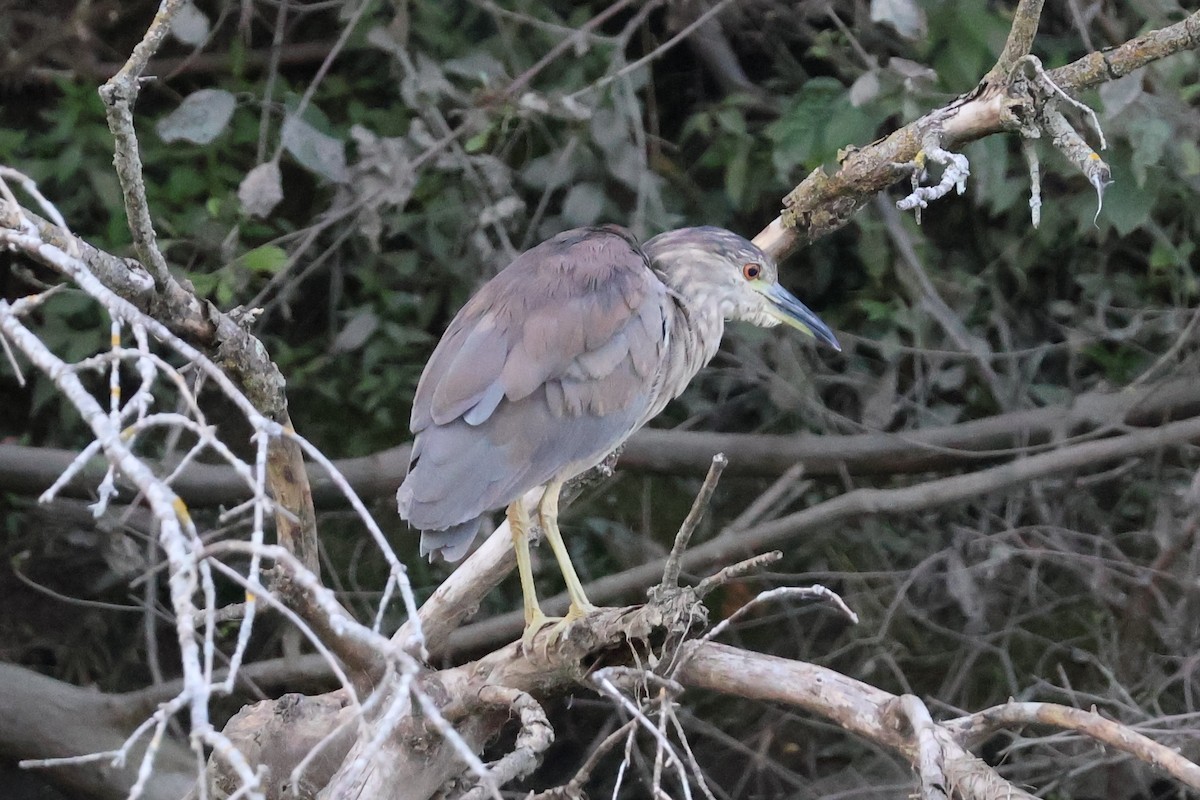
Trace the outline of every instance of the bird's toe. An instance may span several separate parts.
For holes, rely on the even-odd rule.
[[[540,655],[545,659],[549,645],[558,638],[555,632],[565,618],[549,617],[537,610],[527,622],[521,640],[521,650],[526,656],[534,653],[534,639],[542,629],[552,625],[551,630],[543,640]]]

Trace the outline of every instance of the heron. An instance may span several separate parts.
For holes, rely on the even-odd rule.
[[[768,327],[783,323],[840,350],[831,328],[778,282],[778,265],[767,253],[741,236],[719,227],[692,227],[661,233],[641,245],[629,231],[613,224],[567,230],[521,254],[480,289],[454,317],[423,370],[414,397],[410,425],[414,437],[409,472],[396,493],[400,516],[421,531],[420,555],[456,562],[466,554],[485,514],[505,507],[522,587],[524,619],[523,648],[528,653],[537,631],[555,622],[548,641],[552,643],[571,622],[597,609],[586,596],[557,526],[559,495],[563,483],[596,465],[677,397],[717,352],[727,319]],[[539,605],[531,571],[529,543],[532,519],[522,495],[544,486],[534,512],[559,566],[571,601],[565,618],[549,618]]]

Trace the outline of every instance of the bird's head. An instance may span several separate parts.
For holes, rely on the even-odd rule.
[[[764,327],[771,327],[782,322],[839,350],[840,346],[830,328],[798,299],[778,283],[778,268],[774,260],[750,241],[725,229],[707,226],[680,229],[661,234],[646,242],[644,249],[654,267],[664,275],[669,285],[693,305],[717,308],[725,319],[745,321]]]

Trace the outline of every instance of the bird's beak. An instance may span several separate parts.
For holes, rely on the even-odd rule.
[[[840,352],[841,348],[831,329],[813,312],[786,289],[777,283],[768,283],[763,281],[757,289],[770,301],[767,311],[785,324],[796,329],[825,343]]]

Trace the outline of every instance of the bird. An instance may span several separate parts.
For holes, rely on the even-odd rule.
[[[396,493],[399,515],[420,532],[420,555],[456,562],[466,554],[486,514],[505,507],[522,586],[524,621],[522,648],[529,653],[536,633],[554,622],[548,641],[553,642],[570,623],[597,609],[586,596],[557,526],[559,493],[564,482],[596,465],[677,397],[717,352],[727,319],[767,327],[784,323],[840,351],[831,328],[779,283],[776,261],[746,238],[717,226],[688,227],[659,234],[642,244],[623,226],[603,225],[567,230],[522,253],[478,290],[453,318],[422,371],[413,400],[410,428],[414,436],[409,471]],[[565,618],[548,618],[538,604],[530,566],[531,516],[521,497],[537,487],[545,487],[534,511],[558,563],[571,601]]]

